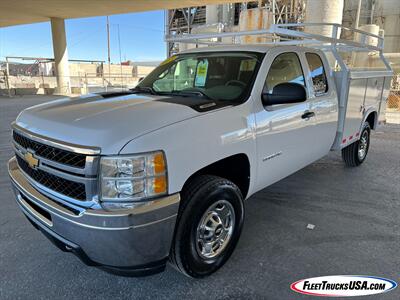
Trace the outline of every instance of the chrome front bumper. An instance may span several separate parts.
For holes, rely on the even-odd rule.
[[[14,157],[8,162],[8,169],[13,185],[19,207],[31,222],[63,250],[75,252],[86,264],[100,266],[110,270],[147,270],[155,268],[160,271],[165,265],[173,237],[176,218],[178,211],[180,196],[176,194],[150,201],[140,203],[132,209],[115,212],[86,208],[78,210],[70,209],[69,207],[47,197],[34,188],[19,168]]]

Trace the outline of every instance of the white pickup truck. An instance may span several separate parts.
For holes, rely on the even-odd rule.
[[[244,202],[253,194],[321,158],[333,150],[340,150],[347,166],[359,166],[366,158],[370,142],[370,132],[378,126],[385,103],[391,74],[389,67],[371,71],[349,70],[343,63],[340,71],[332,69],[325,54],[315,47],[309,48],[293,45],[230,45],[232,46],[198,48],[170,57],[145,78],[133,90],[62,99],[23,110],[12,125],[15,156],[9,162],[8,167],[19,207],[33,225],[42,232],[62,250],[74,252],[86,263],[117,274],[142,275],[163,271],[168,260],[181,272],[191,277],[203,277],[219,269],[231,255],[238,241],[244,221]]]

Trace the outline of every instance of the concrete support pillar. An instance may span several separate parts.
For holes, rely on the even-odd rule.
[[[400,20],[399,15],[398,15],[392,14],[394,15],[388,15],[383,18],[384,22],[383,27],[385,36],[384,51],[387,52],[395,53],[396,52],[400,52]]]
[[[219,22],[220,21],[219,16],[220,9],[220,5],[207,5],[206,8],[206,24],[210,25],[211,24],[215,24]]]
[[[66,95],[70,94],[71,90],[70,85],[69,68],[67,46],[66,39],[65,24],[64,19],[56,18],[51,18],[52,39],[53,43],[53,48],[55,63],[55,68],[57,83],[56,93],[59,94]]]
[[[222,7],[222,23],[230,27],[234,25],[235,8],[234,4],[224,4]]]

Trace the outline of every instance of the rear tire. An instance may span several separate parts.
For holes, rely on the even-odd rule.
[[[370,135],[371,129],[369,123],[365,122],[363,126],[359,140],[353,143],[342,149],[342,157],[347,167],[355,167],[361,165],[365,160],[367,156],[370,144]]]
[[[244,218],[244,211],[243,198],[241,192],[237,186],[230,181],[220,177],[207,175],[200,175],[187,184],[181,194],[182,198],[181,206],[178,215],[174,239],[171,248],[170,259],[173,265],[177,270],[190,277],[200,278],[211,274],[223,266],[231,255],[239,239],[243,224]]]

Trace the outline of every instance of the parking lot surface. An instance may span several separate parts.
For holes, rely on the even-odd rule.
[[[303,299],[310,298],[290,291],[290,284],[300,279],[328,275],[358,274],[385,277],[400,283],[400,125],[387,125],[373,133],[370,151],[366,162],[359,168],[346,168],[341,160],[340,153],[335,152],[281,181],[259,192],[246,202],[246,218],[243,232],[237,248],[228,263],[219,271],[210,277],[200,280],[189,279],[168,266],[164,273],[148,277],[138,278],[119,277],[85,265],[72,254],[61,252],[29,224],[16,205],[7,173],[6,164],[12,153],[9,125],[25,107],[51,100],[54,96],[27,96],[0,99],[0,299],[90,299],[115,299],[119,298],[144,299]],[[400,299],[400,287],[393,291],[382,295],[365,297],[367,299]],[[308,224],[316,225],[313,230],[307,229]]]

